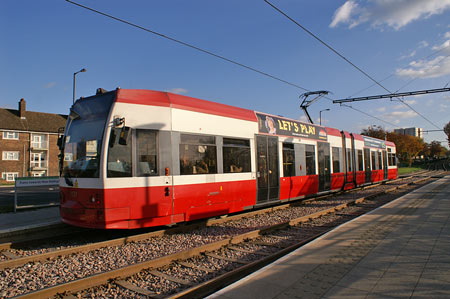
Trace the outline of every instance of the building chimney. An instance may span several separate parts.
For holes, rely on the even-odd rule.
[[[19,102],[19,117],[24,118],[25,116],[26,106],[26,102],[23,97]]]

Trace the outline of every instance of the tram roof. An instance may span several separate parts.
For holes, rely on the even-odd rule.
[[[144,90],[139,90],[119,89],[117,93],[116,101],[119,102],[143,105],[150,105],[175,108],[192,111],[228,117],[257,122],[257,119],[254,111],[246,109],[199,99],[167,92]]]
[[[257,122],[256,111],[251,110],[214,102],[162,91],[145,90],[141,89],[117,89],[116,102],[144,105],[167,107],[175,108],[203,113],[228,117],[255,122]],[[325,127],[329,135],[340,136],[341,131],[335,128]],[[352,134],[358,140],[364,140],[360,134]],[[385,141],[388,146],[395,146],[395,144],[389,141]],[[345,136],[350,137],[349,133],[345,131]]]

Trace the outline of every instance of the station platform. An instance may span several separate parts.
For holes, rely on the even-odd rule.
[[[342,225],[310,243],[239,281],[209,296],[208,298],[229,299],[260,298],[258,299],[312,298],[450,298],[450,176],[446,176],[350,222]]]
[[[63,225],[60,218],[59,207],[50,207],[48,208],[42,208],[34,210],[27,210],[19,211],[16,213],[4,213],[0,214],[0,238],[19,232],[26,232],[26,231],[39,229],[40,227],[44,227],[52,225]]]

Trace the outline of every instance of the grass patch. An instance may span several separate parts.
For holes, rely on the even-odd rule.
[[[424,169],[417,167],[399,167],[398,170],[398,175],[402,175],[411,173],[416,172]]]

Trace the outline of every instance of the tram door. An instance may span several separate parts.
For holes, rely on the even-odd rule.
[[[331,178],[330,155],[330,144],[325,142],[319,142],[317,143],[318,147],[318,159],[319,181],[319,192],[324,191],[330,190],[331,186]]]
[[[353,181],[355,188],[357,185],[357,168],[356,153],[355,146],[354,135],[353,134],[349,134],[351,135],[351,157],[352,163],[351,161],[352,166],[353,176]]]
[[[278,137],[256,135],[257,159],[257,186],[258,190],[257,195],[257,203],[261,203],[278,199],[279,197],[279,168]]]
[[[365,183],[370,183],[371,181],[371,170],[370,157],[371,159],[370,153],[370,149],[366,148],[364,148],[364,160],[365,178]]]
[[[382,156],[384,175],[384,180],[387,180],[388,176],[387,158],[387,154],[386,150],[383,150]]]

